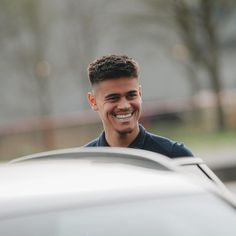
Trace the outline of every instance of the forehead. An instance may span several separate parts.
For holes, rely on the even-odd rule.
[[[121,77],[123,78],[118,78],[106,80],[102,81],[95,85],[93,87],[95,93],[99,93],[105,95],[113,93],[124,93],[133,90],[138,90],[139,88],[139,82],[137,78],[133,77]]]

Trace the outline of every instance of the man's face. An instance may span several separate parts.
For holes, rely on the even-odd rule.
[[[88,93],[88,99],[91,106],[93,110],[98,111],[103,124],[104,128],[106,132],[116,132],[120,134],[124,134],[131,133],[133,130],[138,129],[138,121],[140,117],[141,111],[141,88],[138,82],[138,78],[126,77],[102,81],[95,85],[94,84],[93,93]]]

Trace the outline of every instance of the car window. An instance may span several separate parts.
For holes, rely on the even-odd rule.
[[[128,202],[116,204],[109,204],[101,206],[93,206],[77,209],[23,216],[10,219],[1,220],[0,225],[0,235],[15,236],[37,236],[41,235],[46,236],[103,236],[128,236],[132,235],[139,236],[143,235],[154,236],[160,235],[163,236],[201,236],[206,235],[223,236],[221,235],[236,236],[235,222],[236,224],[236,210],[222,200],[210,194],[196,194],[194,195],[163,197],[155,199]]]

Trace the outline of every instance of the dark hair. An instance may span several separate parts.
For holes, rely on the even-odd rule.
[[[118,78],[123,77],[131,77],[138,78],[139,76],[139,66],[137,62],[133,59],[125,55],[108,55],[97,59],[93,62],[89,64],[88,69],[88,75],[90,82],[92,85],[101,81],[105,80]]]

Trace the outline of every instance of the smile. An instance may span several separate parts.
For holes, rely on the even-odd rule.
[[[131,111],[130,113],[124,114],[114,114],[113,116],[117,119],[121,121],[123,121],[127,120],[131,118],[133,114]]]

